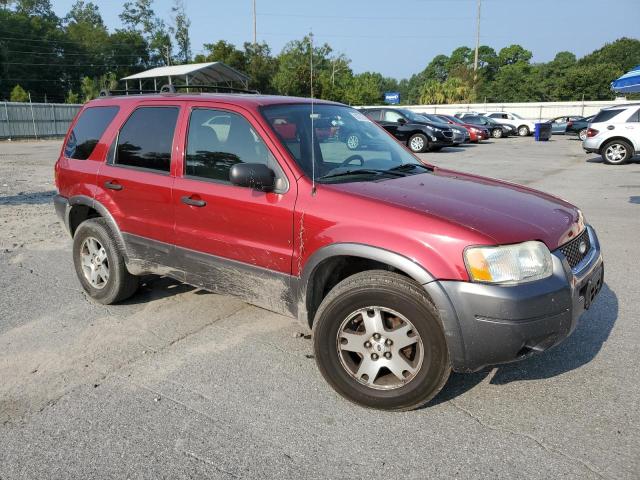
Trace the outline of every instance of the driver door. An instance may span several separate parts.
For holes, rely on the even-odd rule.
[[[404,127],[408,120],[400,113],[386,108],[383,112],[382,118],[380,125],[388,131],[398,140],[405,143],[407,139],[407,129]]]

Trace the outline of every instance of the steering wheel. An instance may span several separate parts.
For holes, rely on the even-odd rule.
[[[340,167],[345,167],[349,165],[352,161],[358,160],[359,162],[359,166],[363,166],[364,164],[364,160],[362,156],[358,154],[355,154],[350,156],[340,164]]]

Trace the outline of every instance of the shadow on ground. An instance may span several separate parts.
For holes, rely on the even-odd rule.
[[[490,384],[495,385],[502,385],[518,381],[537,380],[551,378],[579,368],[593,360],[597,355],[608,338],[618,317],[619,306],[617,296],[605,283],[591,310],[578,321],[578,326],[571,336],[558,346],[541,354],[515,363],[497,366]],[[468,374],[461,374],[453,373],[444,388],[426,407],[433,406],[451,400],[473,388],[485,379],[493,369],[488,368],[479,372]]]
[[[49,191],[35,192],[21,192],[15,195],[5,196],[0,196],[0,205],[37,205],[48,204],[52,202],[53,196],[57,193],[54,189]]]

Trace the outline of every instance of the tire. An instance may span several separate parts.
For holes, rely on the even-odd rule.
[[[315,360],[321,373],[328,383],[343,397],[361,406],[384,410],[411,410],[424,405],[440,391],[448,379],[451,369],[446,341],[437,310],[429,300],[421,286],[404,276],[387,271],[373,270],[354,274],[336,285],[323,300],[315,316],[313,330]],[[384,365],[390,365],[399,373],[395,374]],[[382,332],[378,339],[371,332]],[[371,326],[377,324],[381,326],[377,331]],[[364,353],[356,353],[350,349],[359,350]],[[359,333],[353,328],[358,324]],[[364,372],[370,372],[373,380]]]
[[[501,128],[496,128],[492,130],[491,134],[493,138],[502,138],[503,136],[503,132]]]
[[[113,234],[106,221],[102,218],[94,218],[84,221],[77,229],[73,238],[73,260],[77,276],[83,288],[91,298],[99,303],[109,305],[126,299],[134,294],[138,286],[138,277],[129,273],[126,268],[124,259]]]
[[[518,135],[522,137],[530,135],[530,131],[528,127],[525,125],[521,125],[523,126],[518,127]]]
[[[621,165],[627,163],[633,155],[633,148],[630,143],[624,140],[613,140],[606,143],[601,149],[601,155],[605,163],[613,165]]]
[[[429,140],[424,134],[420,133],[416,133],[409,138],[407,144],[410,150],[415,153],[421,153],[427,151],[429,148]]]
[[[347,146],[350,150],[357,150],[360,146],[360,139],[358,135],[354,133],[351,133],[346,136],[345,142]]]
[[[578,136],[581,141],[585,141],[587,138],[587,130],[586,128],[579,131]]]

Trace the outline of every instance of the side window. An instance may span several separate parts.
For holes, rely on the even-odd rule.
[[[369,111],[365,111],[364,114],[370,119],[376,121],[380,121],[381,117],[381,110],[373,110]]]
[[[86,160],[92,153],[106,129],[116,115],[119,109],[116,105],[106,107],[89,107],[83,111],[70,134],[64,149],[64,156],[71,159]]]
[[[631,115],[627,121],[627,123],[636,123],[640,122],[640,109],[637,109],[635,113]]]
[[[237,163],[258,163],[266,165],[276,172],[276,177],[282,177],[281,171],[275,159],[261,138],[254,130],[246,119],[240,115],[232,112],[212,109],[194,109],[190,117],[186,151],[185,174],[187,175],[229,183],[229,173],[232,166]],[[295,125],[283,123],[279,126],[288,137],[296,138]]]
[[[596,115],[592,121],[592,123],[597,123],[606,122],[612,119],[623,111],[623,109],[615,109],[611,110],[602,110]]]
[[[120,130],[115,155],[115,164],[143,168],[168,173],[170,170],[171,154],[174,132],[179,111],[179,107],[139,107],[131,115]]]
[[[402,115],[394,111],[390,110],[385,110],[384,113],[384,121],[390,122],[397,123],[399,119],[404,117]]]

